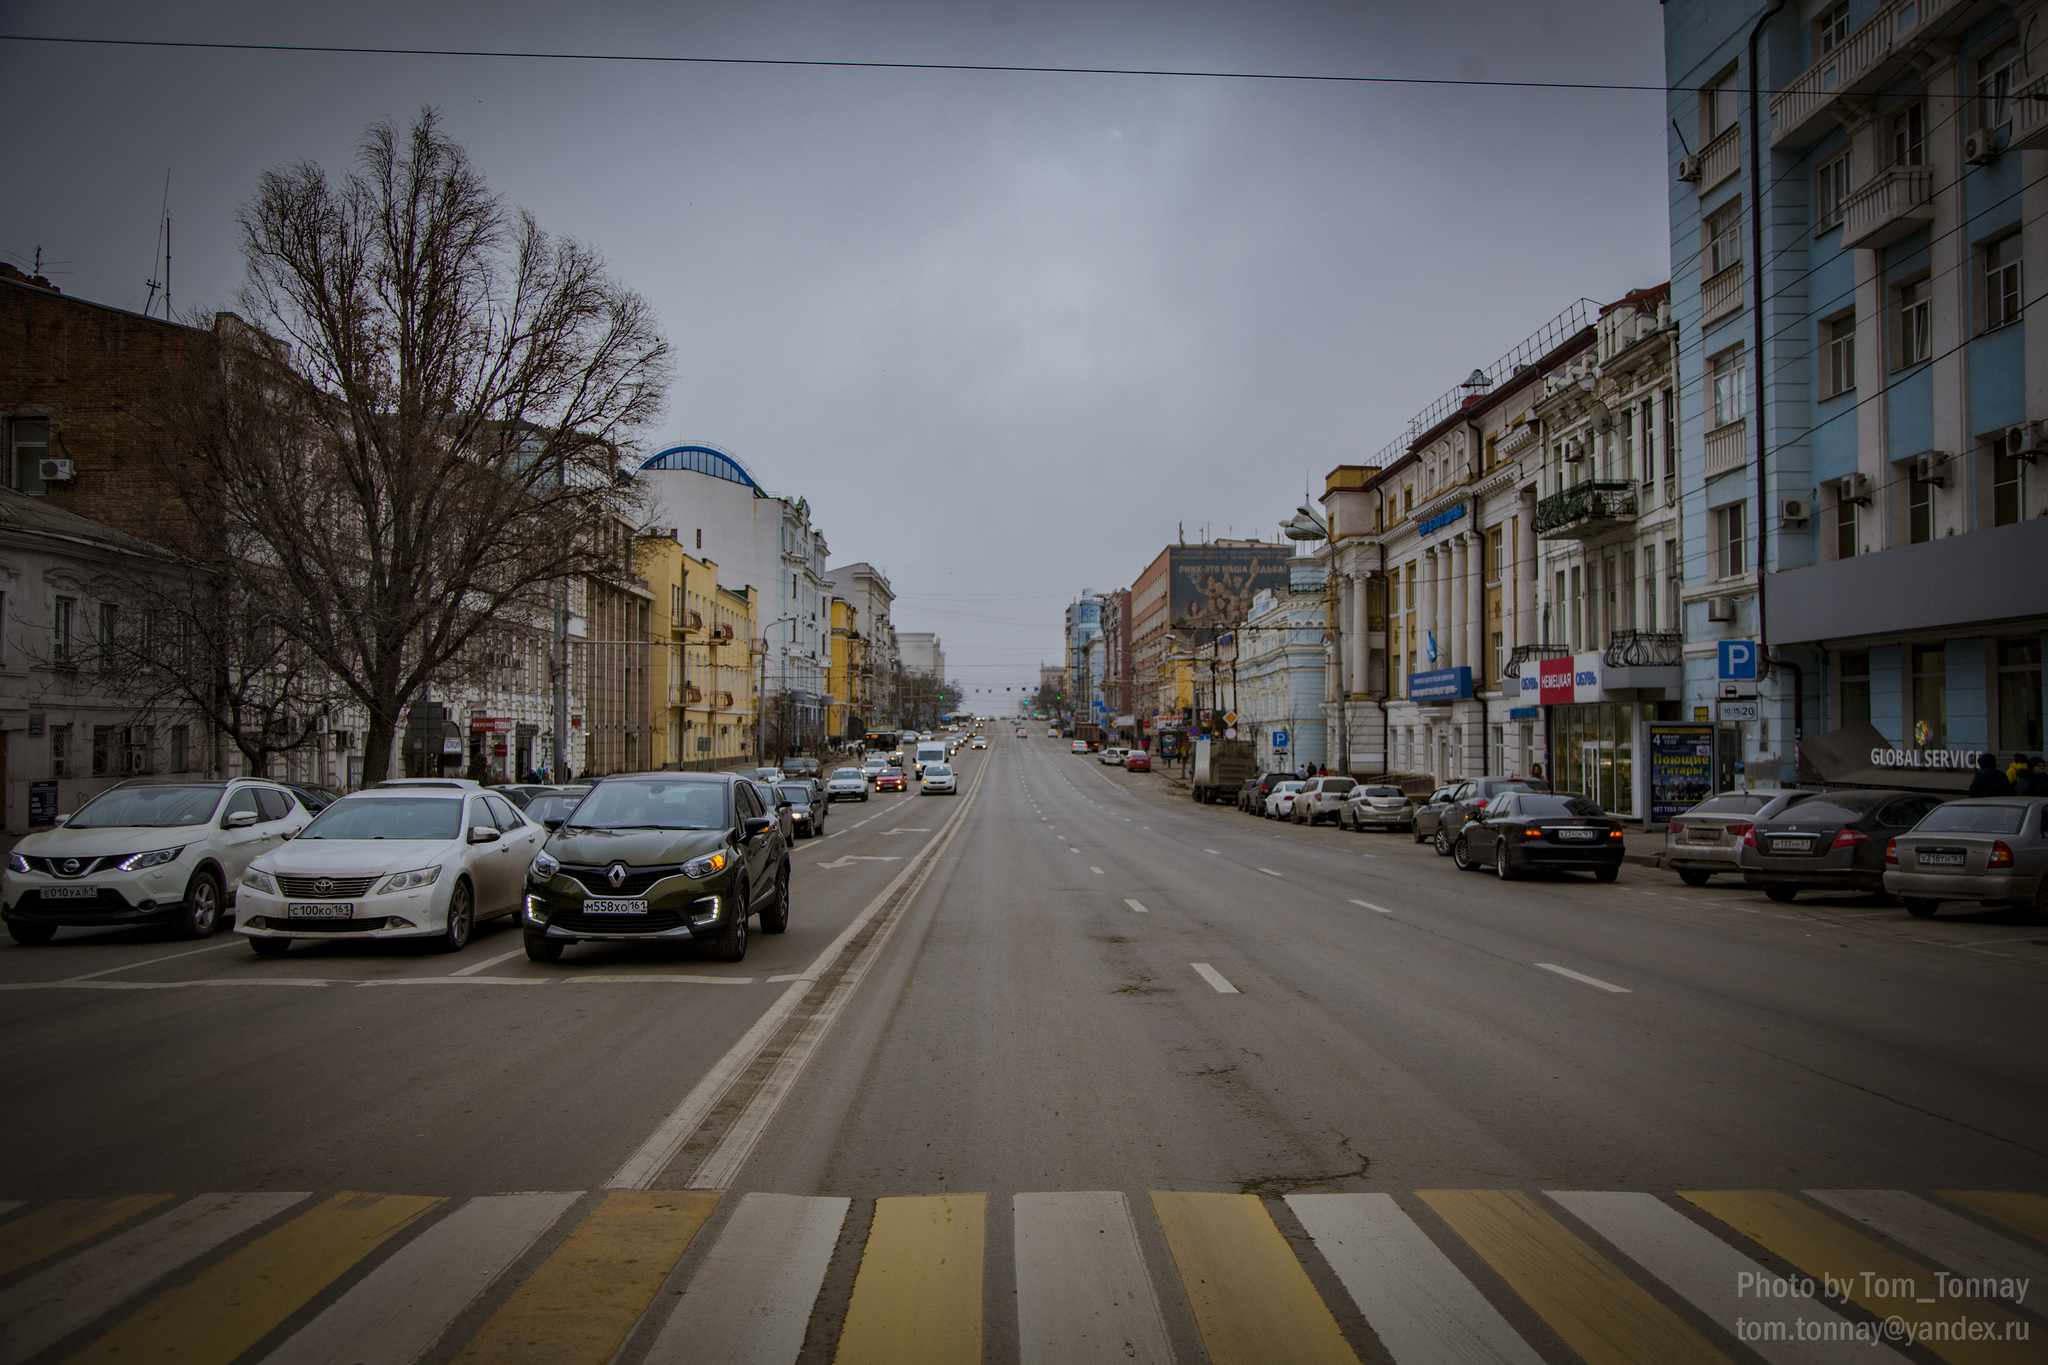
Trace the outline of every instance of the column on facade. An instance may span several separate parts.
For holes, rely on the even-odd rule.
[[[1417,643],[1419,671],[1434,666],[1429,659],[1429,640],[1440,633],[1437,617],[1440,562],[1437,547],[1432,546],[1425,550],[1422,577],[1422,599]]]
[[[1485,665],[1487,648],[1485,604],[1485,534],[1476,524],[1468,545],[1468,578],[1467,583],[1466,662],[1472,666],[1474,686],[1478,687],[1484,680],[1487,672]]]
[[[1448,577],[1448,610],[1445,614],[1448,631],[1438,639],[1444,656],[1440,666],[1454,667],[1471,662],[1465,655],[1465,617],[1468,611],[1468,600],[1465,585],[1468,568],[1468,553],[1466,537],[1460,535],[1452,538],[1449,548],[1450,571]]]
[[[1365,693],[1372,690],[1370,667],[1370,581],[1368,571],[1360,567],[1352,576],[1354,607],[1351,626],[1354,640],[1354,693]]]
[[[1539,617],[1541,594],[1539,548],[1536,532],[1535,501],[1533,495],[1526,495],[1520,500],[1516,535],[1517,583],[1517,623],[1512,644],[1542,642]]]

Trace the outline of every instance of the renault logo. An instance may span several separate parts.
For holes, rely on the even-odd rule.
[[[627,870],[624,864],[616,862],[609,867],[606,876],[608,881],[615,890],[621,887],[627,875]]]
[[[76,875],[80,870],[81,864],[79,858],[66,858],[60,867],[66,875]]]
[[[331,879],[322,877],[313,883],[313,889],[317,895],[325,896],[331,893],[334,885]]]

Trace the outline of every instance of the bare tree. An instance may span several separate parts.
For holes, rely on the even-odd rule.
[[[353,172],[337,185],[307,161],[265,173],[239,220],[248,276],[238,300],[246,326],[216,326],[215,347],[178,413],[195,466],[190,492],[196,522],[219,519],[214,552],[254,566],[270,585],[266,613],[281,633],[366,713],[363,780],[381,780],[403,711],[424,686],[454,670],[497,616],[545,614],[552,586],[577,573],[615,579],[629,573],[629,547],[619,527],[640,496],[619,464],[637,432],[659,411],[670,370],[670,352],[645,301],[610,277],[593,249],[543,232],[528,213],[507,209],[427,108],[403,132],[385,122],[367,130]]]

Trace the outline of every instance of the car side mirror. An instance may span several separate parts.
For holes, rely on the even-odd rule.
[[[542,822],[544,828],[552,832],[559,829],[563,823],[563,819],[559,817],[544,818]]]
[[[59,814],[53,817],[53,823],[59,827],[67,823],[71,816],[67,814]]]
[[[774,827],[775,821],[768,817],[747,817],[742,824],[742,838],[750,838]]]
[[[471,826],[468,835],[468,843],[473,844],[479,844],[497,842],[500,838],[500,832],[493,827],[481,826]]]
[[[223,821],[223,828],[232,829],[247,828],[256,823],[258,817],[255,812],[245,811],[239,811],[228,814]]]
[[[294,830],[286,830],[280,835],[281,840],[288,841],[292,839],[298,831]]]

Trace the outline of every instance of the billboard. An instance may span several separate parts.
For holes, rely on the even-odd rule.
[[[1649,726],[1651,826],[1661,826],[1714,793],[1714,726],[1654,723]]]
[[[1277,544],[1173,546],[1169,550],[1170,622],[1171,629],[1215,632],[1239,624],[1249,615],[1251,603],[1258,592],[1269,589],[1283,596],[1289,589],[1287,562],[1292,553],[1291,547]]]

